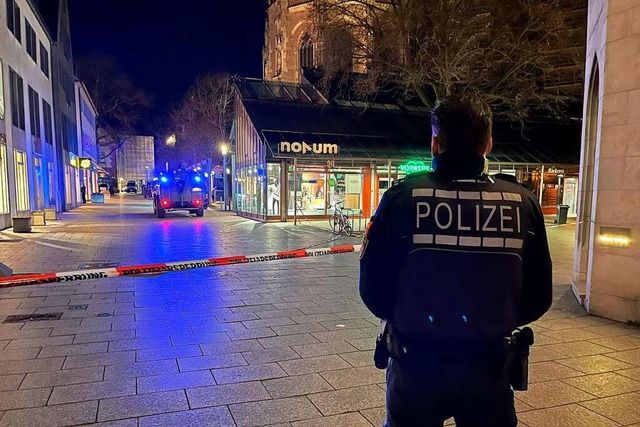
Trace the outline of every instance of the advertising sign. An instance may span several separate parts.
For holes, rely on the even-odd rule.
[[[79,165],[80,169],[91,169],[92,165],[92,159],[90,158],[79,158]]]
[[[409,161],[409,162],[399,165],[398,170],[409,174],[426,171],[430,171],[431,170],[430,166],[423,161]]]
[[[319,155],[323,154],[328,155],[339,155],[339,147],[337,144],[323,143],[292,142],[282,141],[279,146],[279,152],[281,153],[308,154],[314,154]]]

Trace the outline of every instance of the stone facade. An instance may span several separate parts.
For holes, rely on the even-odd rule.
[[[267,80],[279,79],[284,81],[297,82],[301,81],[302,71],[300,60],[300,48],[306,40],[305,35],[310,38],[312,55],[315,64],[317,52],[317,37],[314,31],[310,17],[312,1],[304,0],[276,0],[270,2],[267,12],[267,23],[265,29],[265,44],[263,54],[263,78]]]
[[[589,0],[585,88],[585,99],[579,211],[574,270],[574,287],[584,298],[585,306],[590,313],[622,321],[640,320],[640,14],[640,0]],[[614,246],[608,236],[618,239]]]

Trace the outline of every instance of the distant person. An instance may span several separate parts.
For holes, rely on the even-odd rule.
[[[111,196],[114,196],[115,192],[115,188],[113,184],[110,184],[109,187],[109,192]]]
[[[81,191],[81,195],[82,203],[85,204],[86,204],[86,188],[84,184],[83,183],[80,189]]]

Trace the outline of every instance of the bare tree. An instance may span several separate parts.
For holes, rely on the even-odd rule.
[[[355,82],[356,93],[366,97],[386,90],[395,91],[395,99],[417,98],[431,108],[442,96],[462,91],[471,91],[483,97],[496,112],[512,119],[521,120],[532,112],[560,113],[567,102],[577,98],[575,91],[583,76],[583,23],[577,22],[583,14],[584,0],[438,0],[314,0],[311,13],[323,50],[322,64],[325,81],[334,81],[351,70],[367,70]],[[353,58],[353,65],[344,59],[344,51],[340,60],[326,60],[336,52],[336,46],[349,46],[348,58]],[[345,31],[349,34],[348,43],[344,43]]]
[[[228,75],[216,74],[207,74],[197,77],[195,82],[189,89],[180,103],[171,113],[171,121],[177,137],[177,147],[183,155],[183,161],[195,163],[204,159],[216,159],[220,157],[218,147],[219,143],[228,139],[233,117],[233,98],[234,94],[233,83]]]
[[[113,58],[105,55],[96,55],[80,59],[77,63],[81,80],[84,82],[97,109],[96,130],[99,145],[106,148],[101,156],[103,159],[109,156],[126,142],[128,136],[135,134],[136,127],[142,120],[146,111],[152,104],[151,98],[133,84],[128,76],[119,70]]]

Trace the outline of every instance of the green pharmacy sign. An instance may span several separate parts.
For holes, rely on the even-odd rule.
[[[402,164],[398,167],[399,171],[405,172],[406,174],[410,174],[419,172],[430,171],[431,167],[423,161],[409,161],[409,162]]]

